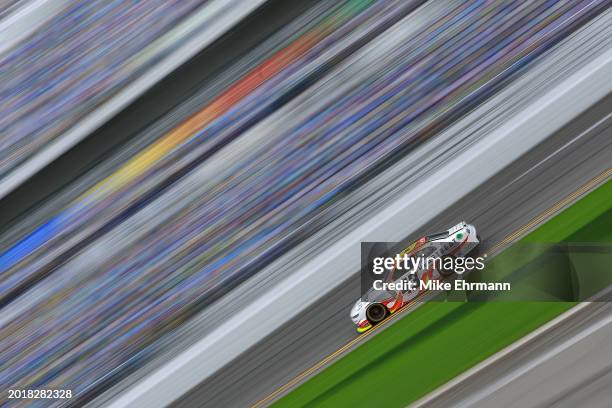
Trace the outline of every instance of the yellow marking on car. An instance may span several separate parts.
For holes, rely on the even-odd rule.
[[[304,371],[294,378],[254,404],[251,408],[258,408],[269,402],[275,398],[280,394],[288,390],[333,360],[338,356],[380,329],[404,313],[414,308],[423,292],[416,297],[387,318],[370,329],[362,333],[314,365]],[[535,226],[551,217],[551,215],[558,212],[579,197],[605,181],[612,176],[612,166],[605,171],[592,179],[573,192],[568,195],[515,231],[504,238],[498,243],[493,246],[490,251],[493,252],[523,236]]]
[[[359,327],[357,328],[357,332],[362,333],[363,333],[370,329],[371,327],[372,329],[372,325],[370,325],[363,327]]]

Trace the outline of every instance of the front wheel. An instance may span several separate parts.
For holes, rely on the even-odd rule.
[[[377,303],[369,305],[366,311],[366,317],[371,324],[374,325],[379,323],[387,317],[388,311],[386,307],[383,304]]]

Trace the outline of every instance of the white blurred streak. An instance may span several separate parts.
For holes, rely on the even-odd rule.
[[[160,407],[165,406],[214,373],[220,368],[335,288],[359,268],[359,241],[400,241],[486,180],[569,122],[612,91],[612,49],[607,47],[598,55],[589,55],[584,66],[572,60],[563,48],[548,58],[548,64],[542,67],[545,71],[564,70],[563,64],[558,64],[559,58],[570,67],[573,63],[580,67],[553,88],[539,89],[540,93],[523,104],[501,123],[464,151],[460,151],[415,184],[405,195],[397,197],[374,215],[358,226],[306,261],[295,255],[304,248],[298,248],[276,261],[258,275],[263,276],[291,271],[289,276],[277,282],[259,287],[256,297],[252,292],[248,298],[254,300],[240,308],[240,313],[225,317],[214,330],[169,362],[160,367],[140,382],[109,403],[110,407],[124,407],[137,406]],[[440,137],[454,133],[479,114],[495,111],[489,102],[443,133]],[[493,99],[498,103],[509,93],[521,94],[526,83],[519,83]],[[232,299],[240,298],[239,291],[251,286],[261,278],[257,276],[232,292]],[[578,35],[566,47],[580,50],[583,38]],[[601,35],[601,22],[606,23],[607,12],[596,24],[586,27],[583,31],[599,29]],[[291,258],[300,260],[298,265],[287,261]],[[412,163],[412,156],[403,160]],[[311,240],[303,244],[313,244]]]
[[[0,55],[21,41],[26,38],[54,16],[70,3],[70,0],[35,0],[26,2],[5,18],[0,21]]]
[[[74,146],[141,95],[160,80],[218,38],[267,0],[211,0],[170,31],[142,51],[136,58],[143,58],[157,48],[171,44],[173,39],[183,36],[192,35],[190,39],[168,55],[153,67],[86,116],[64,134],[48,143],[39,151],[26,160],[0,181],[0,199],[4,197],[26,180],[54,160]]]

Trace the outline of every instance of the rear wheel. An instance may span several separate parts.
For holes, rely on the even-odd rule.
[[[388,314],[388,310],[383,304],[377,303],[369,305],[366,311],[366,317],[371,324],[374,325],[379,323],[387,317]]]

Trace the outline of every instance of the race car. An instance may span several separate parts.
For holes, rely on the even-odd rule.
[[[457,271],[444,266],[453,263],[441,262],[465,257],[474,252],[480,241],[475,227],[465,222],[461,222],[445,231],[423,237],[413,242],[399,253],[400,258],[406,256],[416,258],[418,257],[441,260],[430,264],[423,263],[424,266],[409,270],[392,267],[385,276],[381,279],[388,283],[396,283],[396,285],[384,285],[388,287],[407,287],[406,282],[413,281],[412,289],[396,290],[376,290],[372,288],[361,297],[354,305],[350,313],[351,320],[357,325],[357,331],[361,333],[367,331],[380,322],[426,291],[417,282],[432,280],[443,280],[450,276]]]

